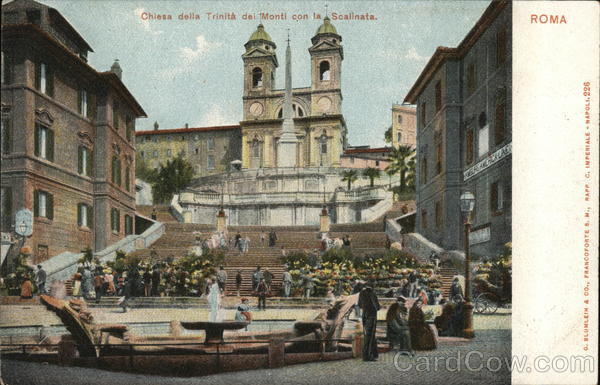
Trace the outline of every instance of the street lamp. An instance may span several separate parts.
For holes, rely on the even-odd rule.
[[[25,234],[28,228],[28,227],[24,220],[23,220],[19,226],[18,225],[19,234]]]
[[[471,279],[470,262],[469,239],[470,230],[471,228],[470,217],[475,205],[475,197],[470,191],[465,191],[460,197],[460,205],[464,218],[464,241],[465,263],[465,293],[464,316],[464,328],[463,333],[465,338],[474,338],[473,323],[473,305],[471,302]]]

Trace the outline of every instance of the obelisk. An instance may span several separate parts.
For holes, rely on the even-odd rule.
[[[281,134],[278,144],[277,165],[279,167],[297,167],[297,149],[298,141],[295,132],[293,117],[292,98],[292,86],[291,63],[291,52],[289,36],[288,34],[286,53],[285,82],[285,91],[283,111],[283,119]]]

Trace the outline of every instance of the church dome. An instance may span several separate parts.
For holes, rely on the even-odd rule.
[[[261,40],[273,43],[273,42],[270,36],[265,30],[263,25],[259,24],[255,32],[253,32],[249,39],[249,42],[254,41]]]
[[[333,34],[337,35],[337,31],[335,27],[332,25],[328,16],[326,16],[323,23],[318,29],[316,33],[316,35],[325,34]]]

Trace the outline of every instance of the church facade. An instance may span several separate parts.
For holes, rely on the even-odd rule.
[[[355,180],[350,191],[341,175],[345,168],[342,161],[347,144],[347,129],[342,112],[341,67],[343,59],[342,37],[326,17],[312,38],[309,50],[311,65],[311,85],[297,89],[292,86],[291,65],[291,49],[289,39],[285,51],[285,89],[275,89],[275,75],[279,65],[277,46],[260,24],[247,41],[242,59],[244,64],[243,118],[238,131],[241,142],[241,167],[230,167],[228,172],[196,178],[187,190],[179,195],[175,206],[184,222],[214,223],[217,213],[224,212],[228,225],[317,225],[324,206],[332,223],[366,222],[382,216],[392,205],[392,194],[389,190],[389,183],[382,177],[372,187],[366,178]]]
[[[311,86],[291,89],[291,99],[293,126],[292,131],[297,143],[291,164],[294,167],[339,167],[341,156],[346,145],[346,126],[342,113],[341,70],[343,55],[342,38],[327,17],[312,39],[312,45],[309,49],[311,65]],[[244,69],[243,119],[240,123],[242,140],[242,168],[249,169],[283,167],[278,155],[278,149],[282,136],[282,120],[284,119],[285,89],[275,89],[275,74],[279,64],[276,52],[277,47],[261,24],[245,44],[246,52],[242,55]],[[286,84],[292,81],[286,77]]]

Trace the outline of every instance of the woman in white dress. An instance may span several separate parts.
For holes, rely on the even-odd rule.
[[[209,280],[210,289],[207,300],[210,308],[209,317],[209,322],[220,322],[221,320],[220,308],[221,296],[221,292],[215,277],[211,277]]]

